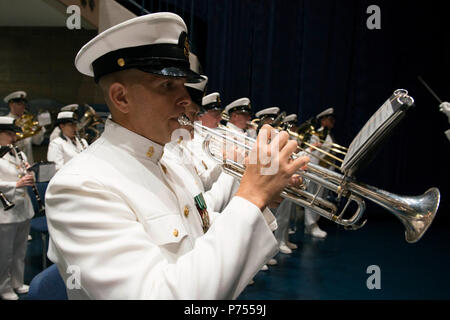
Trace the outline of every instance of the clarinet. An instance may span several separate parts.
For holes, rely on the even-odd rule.
[[[31,187],[37,201],[39,210],[39,214],[44,214],[45,210],[45,207],[40,197],[39,193],[35,184],[33,182],[33,184]],[[26,165],[22,155],[18,147],[17,146],[13,146],[13,148],[21,163],[22,170],[25,172],[28,172],[27,168],[26,170]]]
[[[78,129],[75,134],[75,135],[79,142],[81,146],[83,152],[87,147],[85,147],[78,131]]]

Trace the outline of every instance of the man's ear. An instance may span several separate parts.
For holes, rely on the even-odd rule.
[[[109,99],[120,112],[125,113],[125,114],[129,112],[130,108],[129,104],[129,100],[127,96],[127,88],[122,83],[118,82],[113,82],[110,86],[108,91]]]

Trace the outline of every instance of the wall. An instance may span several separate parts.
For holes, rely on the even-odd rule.
[[[23,90],[28,93],[29,100],[40,99],[50,99],[65,104],[81,102],[92,103],[105,103],[92,78],[79,74],[74,65],[74,59],[79,49],[88,41],[96,35],[96,30],[69,30],[65,28],[41,27],[0,27],[0,33],[2,37],[2,45],[0,47],[0,94],[2,98],[12,91]]]

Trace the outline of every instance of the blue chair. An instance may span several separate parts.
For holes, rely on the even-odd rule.
[[[42,241],[42,268],[43,270],[47,268],[47,257],[46,255],[47,249],[48,228],[47,223],[46,216],[39,216],[41,217],[34,218],[31,220],[30,227],[31,229],[40,233]]]
[[[57,269],[56,264],[52,264],[52,265],[35,276],[31,281],[29,291],[26,298],[28,300],[68,300],[66,289],[64,282]]]
[[[34,217],[31,221],[30,229],[40,233],[42,241],[42,261],[43,271],[47,266],[47,259],[46,255],[47,247],[48,230],[46,218],[45,216],[39,215],[39,209],[37,201],[35,195],[30,187],[28,187],[28,193],[31,199],[31,200],[35,214],[35,219]],[[49,182],[37,182],[36,187],[41,198],[44,202],[46,190]]]

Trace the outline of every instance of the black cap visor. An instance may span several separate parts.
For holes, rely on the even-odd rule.
[[[157,44],[155,45],[150,45],[127,48],[119,49],[108,53],[94,61],[92,65],[94,73],[95,81],[98,82],[99,78],[107,74],[123,70],[135,68],[145,72],[170,77],[175,77],[186,78],[188,82],[197,83],[203,80],[200,75],[190,69],[189,57],[184,54],[184,49],[177,45],[165,44]]]
[[[0,132],[3,131],[11,131],[17,133],[22,133],[22,129],[19,127],[15,125],[9,124],[7,125],[4,124],[0,125]]]

